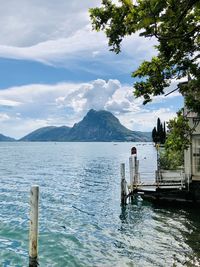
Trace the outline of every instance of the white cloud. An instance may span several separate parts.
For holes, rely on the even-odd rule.
[[[8,121],[10,118],[8,114],[4,113],[0,113],[0,122]]]
[[[20,47],[4,45],[0,45],[0,56],[2,57],[18,59],[23,59],[39,61],[48,64],[52,64],[58,62],[66,61],[66,59],[76,55],[77,58],[77,53],[80,53],[83,58],[86,52],[87,53],[92,55],[92,51],[106,44],[102,40],[102,35],[99,35],[91,31],[88,26],[87,26],[75,32],[68,37],[64,38],[60,38],[53,40],[47,40],[43,42],[38,43],[32,46]]]
[[[89,20],[88,9],[97,5],[101,2],[97,0],[90,1],[86,0],[82,1],[78,0],[68,1],[56,0],[45,0],[41,1],[37,0],[22,0],[18,1],[12,0],[8,1],[1,1],[1,8],[0,12],[1,22],[1,30],[0,43],[3,45],[7,45],[21,47],[26,47],[35,45],[42,42],[46,42],[48,40],[54,40],[60,38],[65,38],[69,36],[74,32],[88,24]]]
[[[53,85],[48,85],[36,84],[10,88],[0,91],[0,124],[1,132],[7,135],[16,137],[20,137],[39,127],[50,125],[54,125],[59,126],[64,125],[71,126],[76,122],[80,121],[90,108],[98,110],[103,109],[110,111],[119,118],[122,123],[127,127],[134,130],[151,130],[156,121],[159,116],[162,120],[166,120],[175,115],[175,111],[170,107],[166,109],[157,108],[157,110],[150,109],[146,106],[142,106],[142,99],[134,99],[131,86],[123,85],[117,80],[111,80],[107,81],[99,79],[86,83],[61,83]]]
[[[79,88],[71,93],[66,95],[65,97],[58,97],[55,102],[61,107],[73,108],[74,111],[85,112],[92,108],[98,110],[105,109],[109,111],[114,112],[115,114],[123,112],[127,112],[131,110],[136,110],[138,109],[137,105],[143,103],[136,101],[136,104],[133,104],[133,96],[131,87],[124,86],[117,80],[110,80],[106,81],[101,79],[97,79],[97,80],[87,83],[80,84]]]
[[[151,131],[156,124],[158,116],[160,118],[162,122],[167,121],[172,118],[176,116],[176,112],[172,110],[169,108],[160,108],[156,110],[149,110],[147,108],[143,109],[142,109],[138,112],[130,112],[126,114],[120,114],[118,117],[122,123],[123,124],[130,129],[137,131]]]
[[[10,100],[0,99],[0,106],[4,106],[13,107],[18,106],[22,103],[16,101]]]
[[[142,99],[135,99],[133,95],[133,89],[129,86],[120,86],[109,99],[104,108],[116,114],[125,113],[133,111],[135,112],[139,110],[140,110],[140,106],[142,105]]]
[[[134,36],[126,39],[123,43],[122,55],[116,55],[109,51],[104,33],[99,33],[92,31],[90,25],[86,25],[64,38],[50,39],[31,46],[21,47],[0,44],[0,57],[15,59],[31,60],[41,62],[48,65],[61,65],[69,68],[73,66],[79,67],[79,61],[86,61],[97,62],[99,66],[103,65],[107,65],[111,70],[115,69],[119,70],[123,73],[130,72],[134,69],[145,59],[150,59],[155,54],[155,50],[153,48],[154,42],[150,42],[146,39],[142,38],[135,34]],[[98,69],[94,70],[93,66],[86,66],[90,72],[98,71]]]
[[[28,60],[41,62],[50,65],[68,68],[78,71],[82,68],[86,71],[94,74],[98,77],[115,73],[126,74],[137,68],[141,61],[150,59],[156,52],[153,47],[156,43],[155,39],[140,38],[138,34],[125,38],[122,44],[122,52],[119,56],[108,51],[108,41],[103,32],[98,33],[91,30],[91,25],[88,12],[88,8],[100,5],[101,0],[85,1],[75,0],[71,1],[53,0],[22,0],[18,1],[17,0],[2,1],[0,10],[1,24],[0,47],[0,57],[4,58]],[[71,126],[82,118],[89,109],[105,109],[117,115],[125,126],[135,130],[150,130],[159,113],[161,118],[167,118],[174,115],[173,110],[162,109],[158,107],[158,111],[150,111],[147,106],[142,107],[142,99],[134,99],[132,86],[122,84],[117,80],[107,80],[98,79],[86,83],[58,83],[53,85],[43,84],[32,84],[8,88],[0,91],[0,126],[2,133],[12,136],[20,137],[37,128],[49,125],[66,125]],[[155,97],[155,103],[160,103],[164,100],[163,96]],[[176,97],[177,93],[170,94],[169,98]]]
[[[82,1],[78,0],[66,1],[43,0],[42,2],[38,0],[23,0],[17,1],[12,0],[1,3],[0,15],[1,19],[0,54],[1,57],[9,58],[35,60],[50,64],[54,62],[65,60],[67,56],[75,55],[77,52],[82,53],[90,50],[91,55],[96,55],[99,47],[103,44],[103,34],[97,34],[91,31],[91,28],[89,16],[89,8],[97,6],[100,2],[99,0],[93,0],[92,3],[88,0]]]
[[[108,41],[103,32],[97,32],[90,30],[92,29],[88,11],[90,7],[95,7],[101,4],[101,0],[95,0],[91,1],[87,0],[83,1],[78,0],[70,1],[62,1],[46,0],[42,1],[36,0],[23,0],[17,1],[12,0],[2,3],[0,12],[1,20],[0,53],[0,57],[14,59],[31,60],[41,62],[45,64],[57,66],[61,65],[68,68],[75,66],[77,69],[81,67],[79,61],[95,62],[99,65],[105,65],[112,70],[115,69],[124,73],[130,72],[134,69],[145,59],[149,59],[156,53],[153,47],[156,44],[155,39],[148,40],[140,37],[136,34],[124,40],[122,46],[123,56],[115,56],[115,53],[109,52]],[[85,70],[91,72],[95,72],[99,74],[100,70],[96,69],[92,66],[84,66]]]

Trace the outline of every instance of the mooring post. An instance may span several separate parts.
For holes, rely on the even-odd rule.
[[[126,204],[127,193],[126,188],[125,172],[125,164],[123,163],[122,162],[120,166],[121,176],[121,204]]]
[[[131,156],[129,158],[130,177],[131,192],[132,190],[133,192],[133,188],[138,186],[139,180],[139,160],[137,160],[137,151],[136,147],[132,147],[131,152]]]
[[[137,166],[136,171],[136,175],[137,179],[136,177],[137,181],[137,185],[138,184],[140,183],[140,179],[139,168],[139,160],[137,160],[136,164]]]
[[[134,186],[135,184],[136,188],[139,183],[139,160],[137,160],[137,155],[134,155]]]
[[[34,267],[38,266],[38,219],[39,211],[38,213],[39,203],[39,186],[36,185],[31,187],[30,196],[30,220],[29,239],[29,267]]]
[[[130,179],[130,185],[131,193],[133,191],[133,187],[134,173],[134,159],[132,155],[129,157],[129,165]]]

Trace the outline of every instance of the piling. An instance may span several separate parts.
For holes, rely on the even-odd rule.
[[[121,176],[121,204],[126,204],[127,194],[126,186],[125,173],[125,164],[123,163],[122,162],[120,166]]]
[[[129,158],[129,165],[130,179],[130,187],[131,191],[133,191],[133,187],[134,173],[135,172],[134,167],[134,156],[131,155]]]
[[[38,266],[38,229],[39,201],[39,186],[36,185],[31,187],[30,196],[30,220],[29,239],[29,267],[34,267]]]
[[[139,183],[139,160],[137,160],[137,149],[134,147],[132,147],[131,152],[131,156],[129,157],[129,161],[130,177],[130,183],[131,191],[133,191],[133,189],[135,186],[136,188]]]
[[[134,183],[136,187],[137,187],[137,186],[139,183],[139,160],[137,160],[137,155],[135,155],[134,158],[134,171],[135,169],[134,178]]]

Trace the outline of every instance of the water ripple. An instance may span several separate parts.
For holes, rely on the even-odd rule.
[[[200,251],[199,247],[200,235],[200,217],[198,212],[190,210],[170,209],[159,209],[146,202],[137,201],[133,204],[129,204],[124,208],[120,207],[120,188],[119,165],[124,161],[128,167],[128,159],[132,143],[119,143],[114,146],[110,143],[0,143],[2,154],[0,162],[0,201],[1,205],[0,216],[0,267],[20,267],[28,265],[29,190],[32,184],[38,184],[40,188],[40,227],[39,260],[41,266],[50,267],[115,267],[186,266],[200,266]],[[151,144],[144,145],[138,143],[138,156],[140,160],[140,169],[146,173],[153,173],[157,163],[151,161],[155,158],[156,152]],[[126,168],[126,176],[128,181],[128,168]]]

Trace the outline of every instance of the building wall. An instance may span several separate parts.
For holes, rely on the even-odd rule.
[[[191,144],[188,150],[185,151],[184,156],[184,167],[185,171],[186,179],[192,179],[192,181],[200,181],[200,123],[199,123],[196,128],[191,138]],[[197,118],[196,114],[192,113],[194,114],[190,114],[189,123],[190,127],[194,127],[195,123],[195,119]]]

